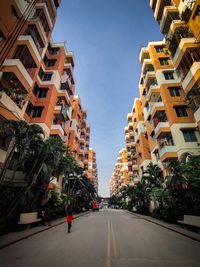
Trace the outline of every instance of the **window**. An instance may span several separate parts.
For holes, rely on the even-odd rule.
[[[180,96],[180,87],[170,87],[168,88],[169,90],[171,98],[172,97],[176,97]]]
[[[59,52],[59,48],[51,48],[49,45],[48,50],[49,54],[53,55],[57,55]]]
[[[197,142],[197,139],[195,134],[195,130],[191,130],[187,129],[188,130],[182,130],[183,135],[185,140],[185,142]]]
[[[37,67],[28,49],[26,45],[18,45],[15,51],[13,58],[16,59],[20,59],[20,60],[28,72],[28,69],[34,68],[33,69]]]
[[[170,80],[174,79],[174,77],[173,72],[165,72],[163,73],[166,80]]]
[[[46,66],[46,67],[50,67],[55,66],[56,60],[57,59],[51,59],[51,60],[47,58],[46,54],[44,58],[44,62]]]
[[[52,76],[52,73],[45,73],[40,67],[39,73],[38,74],[41,80],[44,81],[50,81]]]
[[[33,110],[31,118],[32,116],[32,118],[41,117],[42,113],[44,107],[34,107]]]
[[[46,62],[46,66],[49,67],[53,67],[55,65],[56,61],[57,60],[49,60]]]
[[[26,31],[25,30],[25,35],[30,35],[32,38],[40,54],[41,54],[45,45],[44,45],[41,37],[40,34],[37,29],[36,25],[29,25]]]
[[[161,53],[164,52],[163,47],[164,46],[156,46],[155,48],[157,53]]]
[[[180,107],[175,107],[175,112],[176,110],[177,117],[187,117],[188,116],[187,112],[186,107],[184,107],[178,106]]]
[[[31,116],[31,111],[32,113],[33,106],[31,102],[29,102],[26,109],[26,114],[30,116]]]
[[[43,9],[36,9],[35,15],[39,18],[42,25],[44,29],[44,30],[47,34],[47,36],[50,30],[49,25],[48,27],[48,23],[45,16]]]
[[[45,98],[46,97],[48,92],[48,88],[39,88],[37,84],[34,86],[33,92],[34,94],[37,98]]]
[[[168,58],[159,58],[160,64],[163,65],[169,65],[168,60],[170,59]]]

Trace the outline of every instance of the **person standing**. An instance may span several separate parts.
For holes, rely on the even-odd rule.
[[[66,219],[66,220],[68,224],[68,233],[70,233],[72,224],[72,222],[74,218],[71,211],[69,212],[68,213]]]

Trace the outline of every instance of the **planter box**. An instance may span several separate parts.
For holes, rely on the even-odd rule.
[[[31,212],[27,213],[21,213],[20,215],[20,219],[18,223],[19,224],[30,224],[36,222],[41,221],[41,218],[38,218],[38,212]]]

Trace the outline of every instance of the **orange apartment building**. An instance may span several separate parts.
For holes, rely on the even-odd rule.
[[[66,51],[64,43],[54,43],[51,39],[51,34],[55,23],[57,10],[60,2],[56,0],[46,1],[17,1],[4,1],[1,6],[3,18],[1,18],[0,31],[1,64],[0,69],[0,90],[1,94],[0,101],[0,109],[1,119],[25,120],[30,123],[36,123],[42,126],[46,136],[59,136],[67,145],[71,116],[72,104],[75,91],[73,74],[74,60],[73,53]],[[6,147],[1,147],[0,154],[0,159],[1,163],[4,161],[6,153]]]
[[[98,191],[98,171],[97,166],[96,153],[93,148],[89,148],[88,157],[88,167],[87,176],[88,178],[92,183],[93,184],[96,191],[97,193]]]
[[[200,0],[187,0],[183,1],[179,0],[169,1],[151,0],[150,5],[154,13],[154,17],[159,23],[161,32],[163,33],[165,37],[168,42],[168,46],[171,53],[171,57],[175,68],[181,79],[181,85],[186,95],[188,105],[194,114],[194,116],[199,128],[200,128],[200,42]]]
[[[141,49],[139,58],[142,66],[139,86],[140,98],[135,100],[131,113],[127,114],[128,125],[125,129],[126,146],[128,154],[128,163],[130,174],[130,178],[133,177],[133,181],[138,174],[140,180],[142,172],[145,169],[150,161],[158,165],[163,169],[164,175],[168,175],[168,165],[171,161],[182,158],[186,155],[200,155],[200,136],[199,132],[200,122],[200,19],[200,0],[189,0],[185,1],[175,0],[151,0],[150,5],[153,10],[155,18],[158,22],[165,39],[159,42],[150,42],[147,47]],[[119,185],[119,179],[113,174],[110,186]],[[132,172],[136,163],[138,167],[138,172]],[[138,132],[144,136],[138,140]],[[139,108],[135,109],[137,104]]]
[[[81,108],[80,99],[74,96],[75,89],[74,72],[74,57],[73,53],[66,50],[64,43],[53,43],[51,36],[55,23],[60,0],[34,0],[30,1],[20,0],[10,0],[1,2],[0,33],[0,58],[1,62],[0,69],[0,120],[25,120],[29,123],[38,123],[43,129],[46,137],[60,137],[66,145],[71,148],[80,166],[87,170],[87,164],[89,150],[90,132],[90,128],[86,123],[87,112]],[[2,165],[5,159],[8,146],[7,142],[1,140],[0,145],[0,164]],[[52,187],[55,188],[55,181]],[[58,186],[60,188],[62,180]]]
[[[131,180],[130,175],[130,171],[128,165],[128,155],[127,150],[128,149],[124,148],[119,151],[119,154],[117,158],[117,162],[115,165],[115,167],[110,180],[110,195],[118,195],[121,189],[129,184]],[[132,174],[132,169],[131,172]]]
[[[72,116],[70,124],[70,131],[69,135],[68,144],[76,159],[79,164],[82,168],[87,167],[87,164],[85,167],[85,159],[87,162],[89,148],[90,136],[90,128],[86,121],[87,117],[87,113],[85,109],[82,108],[81,101],[79,96],[75,96],[73,101],[72,112]]]
[[[146,129],[146,125],[144,120],[144,116],[142,103],[140,99],[136,98],[133,105],[131,112],[127,116],[128,125],[125,129],[125,135],[126,145],[128,156],[128,162],[130,179],[131,181],[138,182],[139,176],[141,176],[142,171],[145,170],[151,159],[150,153],[147,133]]]

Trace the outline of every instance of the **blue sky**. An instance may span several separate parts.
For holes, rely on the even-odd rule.
[[[126,125],[126,115],[130,112],[134,98],[139,95],[138,85],[141,67],[139,61],[139,52],[141,47],[146,46],[149,41],[160,40],[162,39],[157,22],[154,20],[153,13],[149,5],[149,0],[62,0],[53,34],[53,38],[55,42],[65,41],[67,50],[75,53],[75,72],[76,94],[80,95],[82,104],[87,109],[88,115],[88,121],[91,127],[91,146],[96,149],[99,179],[99,194],[103,196],[109,196],[109,181],[117,158],[118,152],[125,145],[124,134],[124,128]]]

